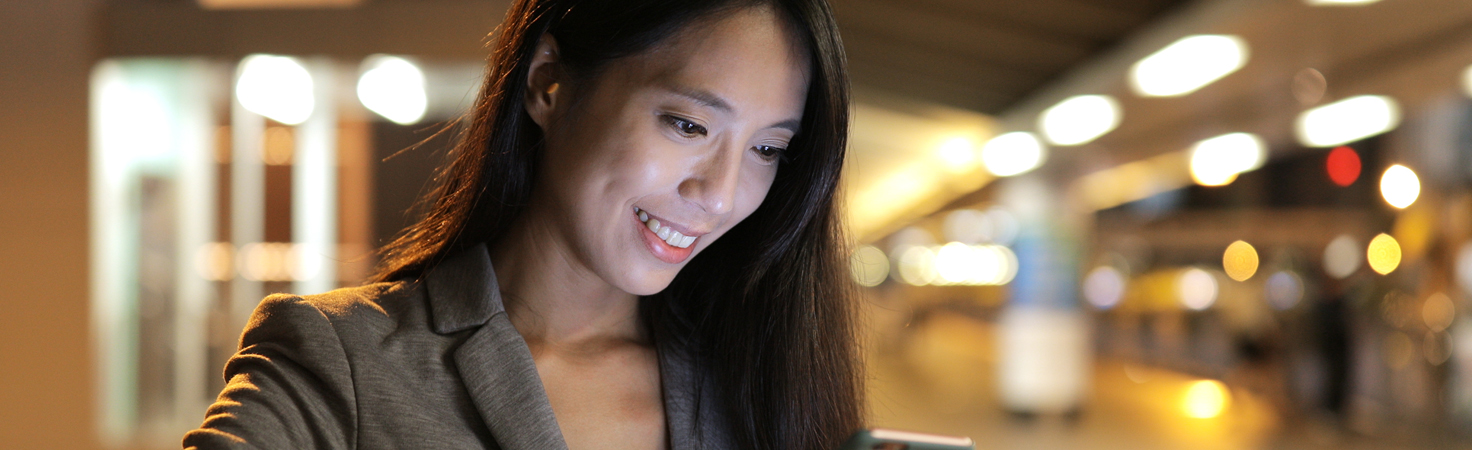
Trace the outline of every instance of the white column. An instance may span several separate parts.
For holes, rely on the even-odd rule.
[[[236,327],[243,329],[255,307],[263,297],[263,287],[261,282],[248,280],[241,276],[241,268],[243,261],[241,250],[245,245],[262,242],[264,238],[265,192],[265,177],[264,162],[262,158],[265,118],[246,109],[234,93],[232,81],[231,105],[231,135],[232,156],[230,188],[230,237],[232,245],[236,250],[235,275],[230,284],[230,303],[232,322]],[[239,80],[239,66],[234,79]]]
[[[336,77],[330,60],[319,58],[304,63],[312,76],[315,105],[312,115],[296,129],[296,146],[292,171],[292,233],[297,259],[293,292],[302,295],[325,292],[336,287],[337,251],[337,112],[335,94]]]

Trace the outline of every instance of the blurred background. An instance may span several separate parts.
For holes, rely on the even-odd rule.
[[[852,274],[863,287],[870,407],[875,425],[975,437],[979,448],[1154,449],[1472,449],[1472,264],[1472,1],[1449,0],[833,0],[850,60],[856,102],[844,197],[854,243]],[[221,371],[252,308],[268,292],[314,293],[359,283],[375,263],[373,249],[407,223],[413,202],[451,141],[434,133],[470,105],[483,72],[486,36],[504,15],[506,0],[7,0],[0,4],[0,170],[0,448],[175,448],[222,387]]]

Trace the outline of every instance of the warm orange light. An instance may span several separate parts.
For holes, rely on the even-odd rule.
[[[1244,241],[1239,240],[1230,244],[1224,252],[1223,261],[1224,270],[1229,277],[1237,281],[1244,281],[1252,277],[1258,268],[1259,262],[1259,257],[1253,246]]]
[[[1389,235],[1382,233],[1373,238],[1367,249],[1367,259],[1370,266],[1376,273],[1387,274],[1395,270],[1401,261],[1401,249],[1397,241]]]
[[[1187,417],[1202,419],[1207,419],[1220,416],[1229,405],[1230,397],[1225,385],[1218,381],[1212,380],[1200,380],[1190,384],[1186,392],[1181,405],[1184,413]]]

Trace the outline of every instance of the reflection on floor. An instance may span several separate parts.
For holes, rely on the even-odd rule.
[[[1029,416],[1007,413],[1000,405],[997,392],[993,324],[960,314],[939,314],[908,327],[900,312],[870,307],[869,312],[869,404],[874,426],[974,437],[978,449],[1202,449],[1422,449],[1459,448],[1439,438],[1408,436],[1370,438],[1343,434],[1320,421],[1281,417],[1269,402],[1242,389],[1229,387],[1225,400],[1190,392],[1203,380],[1184,374],[1111,360],[1095,361],[1090,392],[1079,414],[1062,416]]]

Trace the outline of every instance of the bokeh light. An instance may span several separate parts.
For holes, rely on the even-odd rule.
[[[1181,272],[1176,283],[1176,291],[1181,304],[1189,309],[1199,311],[1209,308],[1216,300],[1219,294],[1219,287],[1216,279],[1211,273],[1199,268],[1191,268]]]
[[[1003,285],[1008,283],[1016,276],[1017,262],[1015,254],[1008,248],[997,245],[969,245],[958,242],[952,242],[934,250],[933,266],[938,277],[930,283],[941,285]]]
[[[890,267],[887,256],[879,248],[869,245],[863,245],[855,250],[850,259],[850,267],[855,281],[864,287],[872,287],[881,284],[888,276]]]
[[[887,253],[890,259],[890,277],[896,281],[908,283],[901,272],[902,258],[908,249],[917,246],[926,247],[935,244],[935,237],[925,229],[917,226],[909,226],[894,233],[889,239],[889,249]]]
[[[898,268],[903,282],[912,285],[921,286],[929,284],[936,280],[938,275],[935,266],[935,253],[930,248],[921,246],[912,246],[905,249],[901,255]]]
[[[1325,248],[1322,259],[1324,269],[1327,274],[1336,279],[1343,279],[1349,276],[1359,269],[1362,260],[1359,243],[1350,235],[1344,234],[1338,236],[1329,243]]]
[[[943,246],[936,252],[934,260],[937,274],[942,282],[946,284],[958,284],[976,277],[975,273],[988,269],[995,271],[995,268],[978,267],[979,265],[994,262],[988,258],[980,258],[975,255],[971,246],[958,242],[952,242]]]
[[[1445,293],[1437,292],[1426,299],[1422,306],[1422,317],[1428,328],[1433,331],[1441,331],[1445,330],[1453,323],[1456,318],[1455,305]]]
[[[1366,253],[1369,266],[1376,272],[1383,275],[1394,271],[1400,263],[1402,254],[1399,244],[1392,236],[1382,233],[1372,239]]]
[[[393,122],[403,125],[418,123],[424,116],[427,106],[427,94],[424,74],[418,66],[407,60],[399,57],[382,55],[373,55],[363,61],[364,70],[359,79],[356,90],[360,102],[368,109]]]
[[[1039,129],[1048,142],[1057,145],[1080,145],[1090,142],[1112,130],[1119,125],[1121,118],[1121,108],[1115,99],[1106,95],[1081,95],[1068,98],[1043,111],[1039,118]]]
[[[1403,209],[1414,203],[1420,195],[1420,184],[1419,179],[1413,170],[1405,166],[1397,164],[1386,169],[1381,179],[1380,190],[1385,201],[1395,208]]]
[[[1223,256],[1223,265],[1225,273],[1232,279],[1238,281],[1244,281],[1252,277],[1258,268],[1259,258],[1255,248],[1245,241],[1238,240],[1230,244],[1226,249]]]
[[[1393,99],[1384,96],[1362,95],[1342,100],[1305,111],[1298,117],[1295,130],[1300,143],[1309,147],[1333,147],[1356,141],[1394,129],[1399,124],[1400,118],[1399,106]]]
[[[943,141],[936,150],[948,171],[959,173],[966,173],[975,169],[980,161],[976,154],[976,143],[970,137],[958,136]]]
[[[1448,361],[1452,355],[1454,348],[1452,335],[1445,331],[1428,331],[1424,336],[1422,345],[1423,355],[1428,363],[1432,365],[1439,365]]]
[[[1189,384],[1181,404],[1183,413],[1189,418],[1205,419],[1214,418],[1220,416],[1230,404],[1230,396],[1229,392],[1224,384],[1215,380],[1200,380]]]
[[[1122,273],[1117,269],[1111,266],[1106,265],[1097,267],[1089,272],[1084,280],[1082,288],[1085,299],[1088,303],[1101,310],[1108,310],[1119,304],[1123,297],[1126,287],[1126,281]]]
[[[1190,153],[1190,171],[1193,179],[1199,184],[1206,186],[1219,186],[1230,184],[1240,173],[1254,170],[1262,165],[1265,160],[1266,148],[1262,140],[1251,133],[1229,133],[1200,141],[1193,146]]]
[[[1362,163],[1358,153],[1348,146],[1341,146],[1331,150],[1326,159],[1326,170],[1332,182],[1340,187],[1346,187],[1354,183],[1358,178],[1362,169]]]
[[[1149,97],[1180,96],[1189,94],[1241,68],[1248,61],[1248,45],[1242,38],[1230,35],[1191,35],[1176,41],[1137,62],[1130,70],[1131,87],[1140,95]]]
[[[312,113],[315,107],[313,80],[311,74],[293,57],[257,54],[248,56],[241,61],[235,91],[237,100],[244,109],[284,124],[295,125],[303,123]]]
[[[1030,171],[1040,166],[1045,158],[1045,149],[1037,136],[1029,132],[1011,132],[994,137],[983,146],[982,153],[982,160],[987,170],[994,175],[1004,177],[1019,175]]]
[[[1265,297],[1269,306],[1276,310],[1283,311],[1291,309],[1301,301],[1304,295],[1304,285],[1302,279],[1291,271],[1279,271],[1268,277],[1264,285]]]

